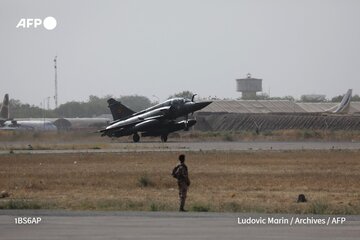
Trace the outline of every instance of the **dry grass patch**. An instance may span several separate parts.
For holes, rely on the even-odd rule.
[[[192,184],[189,190],[187,205],[190,210],[197,211],[265,212],[272,213],[360,214],[360,154],[356,151],[301,151],[271,152],[262,151],[258,152],[193,152],[187,154],[187,163]],[[10,194],[10,198],[0,200],[0,208],[9,208],[9,199],[13,201],[32,201],[44,208],[54,208],[90,210],[120,210],[173,211],[178,209],[178,195],[176,181],[170,174],[177,161],[178,153],[164,152],[148,152],[144,153],[87,153],[65,154],[9,154],[0,156],[0,190],[7,190]],[[296,203],[297,195],[303,192],[308,199],[308,203]],[[22,208],[30,208],[25,203]]]
[[[132,136],[117,138],[100,137],[98,133],[94,132],[96,130],[83,130],[79,131],[59,132],[22,132],[0,131],[0,150],[22,150],[27,149],[30,143],[35,150],[62,149],[106,149],[114,147],[113,143],[130,143],[126,148],[131,149],[136,148],[132,143]],[[255,131],[226,131],[216,132],[212,131],[208,132],[196,131],[191,130],[187,132],[182,131],[170,134],[169,139],[173,141],[187,142],[202,141],[305,141],[309,140],[316,141],[360,141],[360,131],[343,131],[339,130],[335,131],[321,130],[307,130],[296,129],[292,130],[261,131],[258,135]],[[159,137],[146,137],[141,139],[142,142],[160,142]]]

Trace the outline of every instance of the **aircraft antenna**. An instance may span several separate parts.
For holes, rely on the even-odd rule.
[[[55,79],[55,93],[54,97],[55,103],[55,108],[58,108],[58,93],[57,78],[57,57],[56,55],[54,59],[54,63]]]

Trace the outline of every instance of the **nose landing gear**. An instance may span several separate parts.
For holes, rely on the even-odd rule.
[[[161,135],[161,141],[163,142],[167,142],[168,136],[169,135]]]

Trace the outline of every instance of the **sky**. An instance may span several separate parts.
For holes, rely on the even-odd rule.
[[[291,95],[298,98],[303,94],[325,94],[328,98],[345,93],[351,87],[356,95],[360,93],[360,1],[356,0],[168,0],[96,0],[64,0],[60,1],[38,0],[0,0],[0,96],[9,93],[11,98],[18,99],[23,102],[38,105],[50,96],[51,100],[50,106],[54,108],[54,57],[58,55],[58,99],[60,104],[70,101],[86,101],[91,94],[101,97],[109,94],[116,97],[135,94],[147,96],[152,101],[164,100],[174,93],[189,90],[202,97],[237,98],[242,95],[236,91],[236,78],[245,78],[248,72],[254,77],[263,79],[263,92],[275,96]],[[35,18],[42,19],[52,15],[57,21],[56,29],[46,31],[45,27],[15,28],[22,18]]]

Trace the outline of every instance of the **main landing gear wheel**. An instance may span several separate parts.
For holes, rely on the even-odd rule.
[[[167,142],[168,136],[169,135],[162,135],[161,138],[162,143],[163,142]]]
[[[135,142],[139,142],[140,138],[139,134],[137,133],[136,132],[133,136],[133,141]]]

